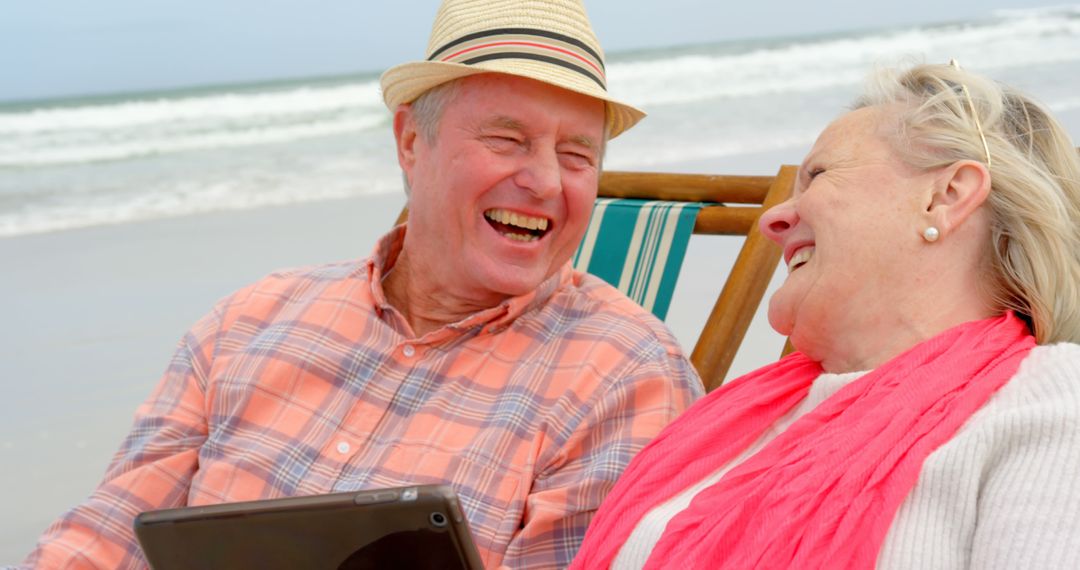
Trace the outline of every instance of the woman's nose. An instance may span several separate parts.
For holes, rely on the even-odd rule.
[[[772,207],[761,215],[758,222],[760,231],[770,239],[777,243],[782,243],[784,237],[798,222],[799,218],[794,205],[794,199],[789,199]]]

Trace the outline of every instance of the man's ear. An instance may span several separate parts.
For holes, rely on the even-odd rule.
[[[415,148],[418,133],[415,117],[409,104],[402,104],[397,107],[394,114],[393,127],[399,164],[407,179],[411,179],[412,168],[416,161]]]
[[[961,226],[988,198],[991,186],[991,176],[986,166],[982,163],[971,160],[960,160],[945,168],[936,180],[927,211],[930,225],[937,227],[943,237]]]

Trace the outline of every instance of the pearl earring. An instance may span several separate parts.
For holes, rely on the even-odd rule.
[[[939,238],[940,234],[939,230],[935,227],[931,226],[925,229],[922,233],[922,237],[928,242],[934,242]]]

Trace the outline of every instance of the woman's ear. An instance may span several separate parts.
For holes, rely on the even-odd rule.
[[[408,180],[411,180],[411,170],[416,161],[415,148],[417,137],[417,127],[415,117],[409,104],[402,104],[397,107],[394,114],[393,127],[399,164]]]
[[[990,172],[983,163],[971,160],[960,160],[944,168],[940,176],[935,180],[935,185],[927,211],[931,225],[937,228],[942,235],[946,235],[962,225],[988,198],[991,185]]]

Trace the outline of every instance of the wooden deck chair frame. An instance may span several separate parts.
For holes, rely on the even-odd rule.
[[[782,251],[758,230],[757,220],[766,209],[787,199],[791,194],[797,171],[797,167],[784,165],[775,176],[740,176],[606,171],[601,176],[598,197],[697,202],[712,202],[731,205],[714,205],[703,207],[697,214],[693,234],[747,236],[692,352],[691,360],[708,391],[720,386],[726,375],[780,260]],[[404,208],[396,223],[402,223],[408,215]]]
[[[700,235],[747,236],[693,349],[691,360],[708,391],[719,387],[724,380],[775,271],[782,253],[780,248],[759,231],[757,221],[765,210],[785,200],[791,195],[798,167],[784,165],[775,176],[747,176],[620,172],[605,172],[601,178],[599,196],[607,197],[732,204],[707,206],[699,210],[693,232]]]

